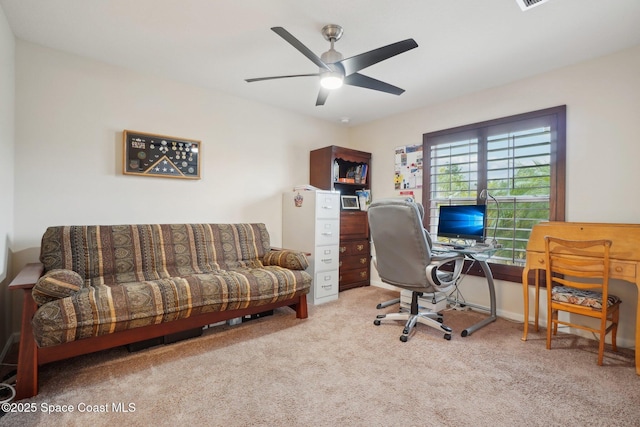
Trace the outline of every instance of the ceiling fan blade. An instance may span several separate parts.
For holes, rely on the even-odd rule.
[[[268,80],[279,79],[297,77],[319,76],[321,74],[317,73],[312,73],[314,74],[303,74],[291,75],[277,76],[267,77],[257,78],[245,79],[246,82],[252,82]]]
[[[329,94],[330,90],[325,88],[321,87],[317,98],[316,105],[316,106],[320,106],[324,105],[327,98]]]
[[[405,90],[387,83],[381,81],[358,73],[354,73],[349,75],[344,78],[344,84],[380,91],[396,95],[401,95]]]
[[[332,71],[327,64],[324,63],[321,59],[302,43],[286,30],[282,27],[272,27],[271,30],[282,37],[286,41],[289,43],[319,67],[327,70]]]
[[[345,73],[347,76],[363,69],[377,63],[412,49],[418,47],[417,43],[412,39],[409,39],[398,42],[376,49],[348,58],[338,61],[344,67]]]

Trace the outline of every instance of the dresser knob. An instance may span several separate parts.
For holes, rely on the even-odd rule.
[[[540,264],[544,264],[545,263],[545,259],[543,258],[539,258],[538,261]]]
[[[360,244],[356,246],[358,251],[362,251],[364,249],[364,245]]]
[[[367,262],[367,258],[361,258],[360,261],[361,264],[366,264]]]
[[[367,273],[366,271],[362,271],[361,273],[360,271],[360,275],[362,278],[366,278],[367,277]]]
[[[623,270],[624,269],[620,266],[616,266],[615,271],[619,273],[621,273]]]

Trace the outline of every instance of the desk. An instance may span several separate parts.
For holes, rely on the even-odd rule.
[[[545,248],[544,237],[548,235],[570,240],[588,240],[607,239],[613,242],[610,252],[610,278],[622,280],[634,284],[638,291],[638,299],[636,315],[636,324],[635,341],[636,345],[635,358],[636,373],[640,376],[640,352],[637,347],[640,342],[640,275],[638,271],[640,267],[640,224],[581,223],[571,222],[544,222],[533,227],[527,246],[526,255],[526,261],[522,277],[524,300],[524,330],[522,340],[527,341],[529,321],[528,275],[532,269],[535,273],[535,298],[534,307],[535,311],[534,320],[535,330],[538,330],[539,304],[539,283],[540,271],[545,269]]]
[[[447,246],[439,246],[434,242],[433,251],[438,253],[445,252],[452,252],[464,255],[468,259],[478,262],[482,269],[488,285],[490,296],[490,315],[486,318],[462,331],[461,336],[465,337],[470,335],[479,329],[493,322],[497,319],[496,310],[496,300],[494,280],[492,273],[487,261],[498,249],[490,246],[476,246],[458,249]],[[485,308],[473,304],[465,303],[467,306],[483,309]]]

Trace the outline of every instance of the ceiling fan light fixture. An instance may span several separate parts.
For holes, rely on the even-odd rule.
[[[341,73],[335,71],[327,72],[322,74],[320,81],[321,86],[326,89],[331,90],[339,88],[343,85],[343,81],[344,77]]]
[[[414,39],[407,39],[344,59],[342,54],[334,49],[334,45],[342,36],[343,32],[342,27],[332,24],[325,26],[322,30],[324,38],[330,42],[330,48],[319,57],[283,27],[274,27],[270,29],[282,38],[311,61],[318,67],[318,73],[308,74],[283,75],[279,76],[245,79],[250,82],[297,77],[319,77],[321,86],[316,101],[316,106],[323,106],[331,91],[339,88],[344,84],[378,91],[396,95],[402,94],[404,90],[392,85],[358,73],[361,70],[414,48],[419,47]]]

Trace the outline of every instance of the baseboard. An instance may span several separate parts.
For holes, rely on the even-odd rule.
[[[383,282],[375,280],[371,280],[370,283],[371,286],[374,286],[390,290],[393,290],[399,292],[401,291],[401,289],[392,285],[387,284]]]

